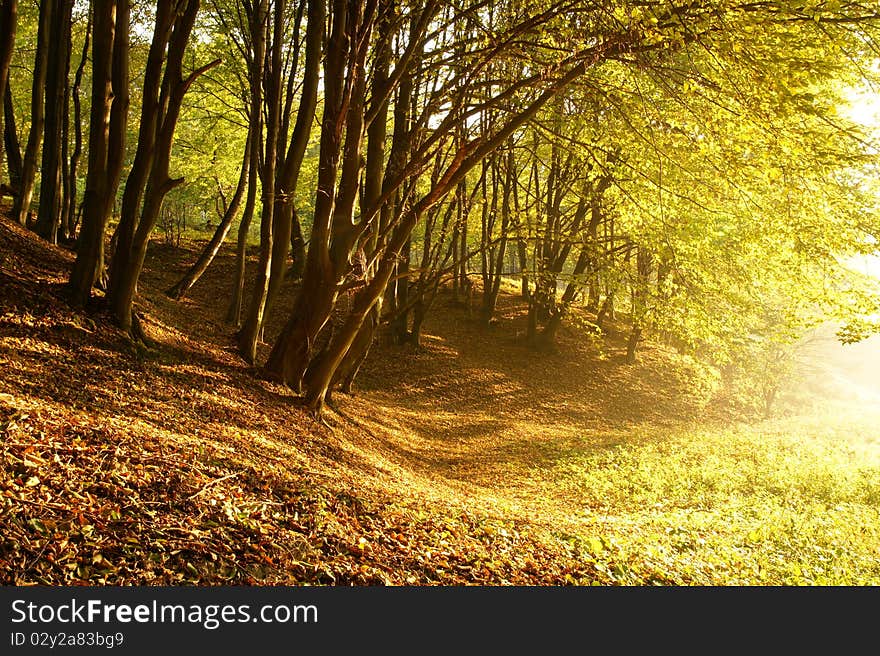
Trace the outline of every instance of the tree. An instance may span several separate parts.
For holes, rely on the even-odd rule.
[[[92,79],[88,165],[83,204],[82,226],[77,242],[77,256],[68,282],[73,303],[85,306],[91,297],[92,289],[101,279],[105,264],[105,234],[122,173],[129,108],[129,3],[122,1],[96,4],[93,9],[92,23]]]
[[[366,49],[362,44],[369,43],[376,16],[377,4],[369,1],[365,7],[339,0],[333,0],[330,13],[331,25],[324,63],[324,107],[322,120],[318,184],[310,243],[302,283],[291,317],[283,334],[291,337],[283,341],[292,346],[296,354],[279,352],[277,341],[270,359],[270,370],[277,372],[281,366],[292,369],[283,379],[296,388],[300,389],[314,341],[330,317],[338,294],[337,285],[348,271],[350,249],[362,232],[354,223],[353,213],[358,193],[366,87]],[[343,151],[340,181],[336,183]]]
[[[723,17],[701,5],[670,9],[659,3],[646,8],[616,8],[610,15],[585,8],[567,16],[571,26],[594,35],[583,44],[576,29],[561,32],[572,39],[562,50],[567,53],[542,67],[533,63],[534,77],[525,77],[498,91],[488,103],[506,108],[506,118],[493,123],[490,129],[461,143],[437,183],[404,208],[392,226],[386,227],[388,237],[377,253],[366,255],[366,262],[376,262],[373,276],[357,288],[350,313],[321,350],[311,351],[333,308],[336,295],[350,269],[344,264],[357,240],[347,241],[348,230],[364,231],[373,217],[369,212],[361,216],[359,224],[341,223],[337,232],[318,220],[308,255],[318,265],[310,272],[308,263],[303,288],[308,290],[308,304],[300,301],[266,363],[270,372],[295,389],[304,389],[306,404],[319,413],[339,366],[350,349],[365,320],[385,290],[414,229],[424,215],[473,169],[561,94],[591,74],[594,86],[613,61],[631,72],[644,67],[659,69],[675,61],[688,45],[696,43],[717,57],[723,52],[719,42],[730,37],[730,29],[740,27],[766,41],[801,47],[814,25],[828,31],[839,25],[863,25],[873,16],[859,8],[815,10],[773,4],[774,20],[767,21],[766,9],[732,4],[722,7]],[[507,33],[495,29],[489,46],[467,70],[472,74],[494,57],[506,52],[500,44],[510,43],[539,25],[543,28],[560,16],[552,10],[516,21]],[[417,149],[411,161],[421,164],[424,152],[452,133],[458,115],[450,110],[458,101],[445,97],[448,103]],[[333,199],[333,177],[328,173],[318,191]],[[476,115],[482,108],[479,103],[467,107],[466,116]],[[346,189],[341,181],[335,195]],[[327,249],[328,240],[335,248]]]
[[[62,174],[64,156],[66,149],[63,144],[67,135],[63,128],[67,111],[67,97],[71,42],[71,24],[73,0],[58,0],[52,14],[49,40],[52,45],[46,58],[46,86],[44,120],[44,133],[40,174],[41,181],[38,212],[35,227],[36,232],[51,243],[57,243],[59,230],[61,226],[63,197]]]
[[[139,132],[135,156],[125,185],[118,231],[118,240],[111,264],[107,288],[107,296],[112,314],[122,329],[135,337],[145,338],[133,309],[133,305],[150,235],[158,219],[163,199],[170,191],[184,182],[183,178],[172,178],[169,170],[173,139],[184,95],[199,76],[220,63],[217,59],[183,76],[183,60],[199,8],[200,0],[160,0],[157,4],[154,29],[144,78]]]
[[[22,174],[13,209],[13,215],[20,225],[26,225],[29,215],[35,183],[38,153],[43,139],[44,127],[44,95],[47,71],[47,63],[50,50],[50,37],[54,14],[58,9],[59,0],[45,0],[39,6],[39,23],[31,97],[31,122],[28,139],[23,159]]]
[[[77,211],[78,203],[78,181],[79,163],[82,153],[82,145],[81,106],[80,91],[89,51],[91,36],[92,15],[89,11],[86,23],[85,34],[80,61],[74,76],[74,82],[70,92],[74,108],[73,120],[74,138],[74,146],[67,165],[67,173],[64,183],[64,190],[65,206],[62,212],[62,231],[67,239],[73,239],[78,225]],[[65,146],[69,140],[69,112],[67,112],[67,128],[65,132]]]
[[[268,155],[269,133],[267,133],[267,161],[270,165],[264,172],[264,199],[271,199],[273,206],[267,215],[268,208],[263,207],[264,222],[271,218],[271,226],[261,226],[261,258],[258,266],[257,279],[245,321],[238,335],[239,351],[247,361],[253,362],[256,355],[256,344],[263,330],[264,319],[276,298],[285,274],[287,255],[293,236],[295,244],[302,246],[302,235],[295,215],[294,194],[308,143],[317,105],[321,54],[324,35],[325,11],[321,0],[311,0],[308,4],[308,20],[305,41],[306,49],[301,91],[296,118],[287,153],[278,152],[270,159]],[[270,102],[279,102],[279,110],[266,112],[268,117],[277,117],[279,134],[281,129],[280,98],[282,84],[280,66],[283,43],[281,36],[284,32],[283,23],[272,44],[274,58],[276,48],[279,62],[278,81],[278,98],[266,98]],[[292,103],[292,85],[288,84],[287,105]],[[295,253],[295,262],[302,267],[303,253]],[[284,14],[277,11],[275,21],[284,21]],[[293,81],[296,71],[291,71],[287,81]],[[266,196],[266,189],[270,186],[271,195]],[[267,179],[271,172],[272,180]]]
[[[5,107],[9,76],[9,71],[13,53],[16,33],[18,4],[17,0],[1,0],[0,5],[0,104]],[[4,118],[0,114],[0,183],[2,183],[4,175],[4,141],[2,137],[4,133]]]
[[[7,190],[10,196],[16,196],[21,186],[23,164],[16,126],[14,104],[10,85],[7,79],[3,101],[3,109],[4,123],[2,135],[10,183]]]

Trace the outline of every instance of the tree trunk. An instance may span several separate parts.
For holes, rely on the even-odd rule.
[[[333,0],[332,25],[324,65],[324,106],[319,157],[318,183],[312,232],[302,284],[288,322],[273,347],[266,365],[267,372],[297,391],[302,389],[303,379],[313,355],[313,348],[319,333],[329,320],[338,295],[338,285],[348,272],[350,252],[360,233],[353,221],[354,204],[357,199],[364,115],[363,111],[366,86],[364,61],[367,50],[358,48],[356,44],[368,41],[374,16],[361,15],[359,6],[340,0]],[[341,174],[337,191],[336,180],[343,148]]]
[[[494,157],[484,160],[482,178],[480,185],[482,192],[482,198],[480,218],[481,235],[480,246],[480,275],[482,284],[481,297],[480,319],[484,326],[488,326],[491,318],[490,298],[495,261],[493,257],[492,241],[497,214],[498,182],[497,163]],[[487,177],[492,179],[491,200],[487,188]],[[491,170],[491,175],[487,176],[487,172]]]
[[[121,328],[134,337],[143,338],[133,314],[133,305],[150,235],[158,219],[164,197],[184,180],[171,178],[169,172],[174,133],[184,96],[194,81],[203,73],[220,63],[218,59],[183,77],[182,66],[185,53],[200,4],[199,0],[184,0],[185,4],[175,13],[175,2],[160,0],[157,6],[156,24],[145,73],[141,128],[135,160],[126,183],[118,240],[112,263],[108,285],[108,296],[111,312]],[[144,203],[136,203],[142,197]]]
[[[410,41],[412,49],[412,68],[405,69],[399,81],[393,112],[393,130],[388,162],[382,180],[383,195],[387,192],[405,169],[406,163],[411,157],[414,144],[413,124],[414,101],[416,81],[413,70],[421,58],[421,46],[415,47],[418,42],[418,26],[422,18],[414,12],[410,18]],[[405,204],[407,194],[398,188],[382,206],[376,231],[383,234],[398,219]],[[383,310],[394,317],[403,306],[398,292],[408,282],[402,278],[393,278],[382,297],[376,303],[375,307],[381,318]],[[391,339],[405,338],[406,317],[404,316],[391,331]],[[387,118],[387,106],[379,108],[381,116]],[[380,97],[388,97],[387,87]],[[405,330],[399,330],[402,321]]]
[[[3,112],[4,118],[3,135],[9,178],[10,195],[14,198],[18,193],[21,187],[23,163],[20,145],[15,121],[14,108],[10,85],[7,78],[3,102]]]
[[[58,232],[61,226],[62,194],[62,149],[63,126],[66,115],[65,93],[68,77],[69,54],[73,0],[57,0],[52,12],[49,38],[51,45],[46,61],[46,79],[44,121],[44,133],[40,174],[40,192],[35,231],[42,237],[54,245],[58,240]]]
[[[642,332],[641,326],[635,325],[632,328],[627,344],[626,362],[630,364],[634,363],[636,360],[636,351]]]
[[[301,277],[304,270],[305,258],[305,246],[295,206],[295,194],[301,168],[309,140],[317,106],[325,17],[324,0],[308,0],[308,14],[305,61],[301,95],[289,148],[279,171],[274,214],[273,247],[265,311],[267,316],[272,310],[285,277],[288,252],[292,249],[293,260],[292,269],[296,277]]]
[[[306,249],[306,245],[298,212],[295,207],[290,208],[292,213],[291,222],[292,231],[290,238],[291,265],[285,274],[286,278],[298,281],[302,279],[305,267]]]
[[[247,240],[256,204],[257,187],[259,175],[259,168],[260,148],[255,144],[250,153],[248,190],[244,209],[237,236],[236,259],[236,265],[231,298],[225,321],[236,328],[240,327],[240,322],[245,280]],[[259,139],[261,120],[260,116],[261,111],[252,111],[250,120],[255,131],[254,133]]]
[[[61,136],[61,186],[59,216],[59,231],[58,240],[63,243],[70,243],[71,230],[68,198],[76,195],[76,180],[73,178],[73,189],[71,189],[70,167],[70,113],[69,109],[71,92],[70,76],[66,74],[63,84],[63,105],[64,109],[62,117]],[[68,37],[64,67],[68,72],[70,67],[72,51],[72,40]]]
[[[0,0],[0,105],[5,107],[8,85],[10,65],[14,49],[17,21],[18,0]],[[4,180],[4,139],[0,138],[0,183]],[[0,137],[4,135],[4,112],[0,112]]]
[[[123,164],[129,104],[129,59],[129,4],[124,1],[95,4],[93,9],[92,30],[92,82],[88,166],[83,204],[82,228],[77,243],[77,255],[69,281],[69,290],[74,304],[85,306],[90,298],[92,287],[98,283],[104,268],[105,232],[113,206]]]
[[[50,36],[54,11],[58,10],[58,0],[45,0],[40,3],[38,32],[31,100],[31,122],[28,139],[23,160],[22,175],[18,191],[13,208],[13,216],[18,223],[23,226],[27,224],[34,190],[37,164],[37,156],[42,142],[44,129],[44,91],[46,83],[47,63],[50,47]]]
[[[238,335],[238,347],[240,355],[251,365],[255,361],[257,346],[261,333],[268,292],[273,250],[274,215],[276,204],[276,170],[278,141],[281,122],[281,88],[282,84],[281,57],[284,14],[283,9],[284,0],[277,0],[273,23],[273,36],[269,54],[271,59],[265,84],[267,112],[262,194],[260,253],[256,280],[244,323]],[[254,23],[252,30],[255,42],[255,58],[262,58],[261,49],[256,32],[263,24],[262,14],[265,10],[261,1],[256,5],[253,17]],[[262,107],[261,95],[255,90],[253,98],[254,107]],[[258,77],[253,83],[258,87],[260,82]]]
[[[410,286],[409,273],[412,239],[408,238],[402,248],[396,271],[396,279],[393,283],[395,287],[396,311],[395,317],[391,327],[393,339],[398,344],[403,344],[409,341],[409,294]]]
[[[68,192],[66,198],[67,234],[69,238],[73,238],[77,230],[76,210],[77,206],[77,176],[79,163],[82,152],[82,137],[80,92],[83,74],[88,56],[88,51],[90,43],[92,19],[91,13],[89,13],[82,53],[78,67],[75,74],[73,86],[71,92],[74,108],[74,148],[69,160],[68,173]]]
[[[510,200],[514,181],[514,169],[515,163],[512,139],[508,144],[505,165],[505,173],[503,183],[499,180],[500,175],[497,171],[493,178],[493,190],[492,215],[497,214],[497,206],[498,186],[502,185],[501,200],[501,223],[498,238],[499,242],[493,256],[493,249],[492,242],[495,219],[490,222],[484,221],[487,226],[487,234],[484,239],[487,250],[483,257],[484,280],[481,317],[484,326],[488,327],[494,314],[499,293],[511,217],[511,211]]]
[[[614,294],[613,290],[609,290],[606,294],[606,296],[599,310],[596,320],[596,324],[599,329],[605,331],[605,319],[613,319],[613,312]]]
[[[248,128],[252,145],[248,162],[249,172],[247,195],[244,209],[237,236],[236,257],[236,265],[231,298],[225,319],[226,323],[237,329],[241,328],[241,317],[244,298],[248,237],[257,201],[258,183],[262,174],[261,167],[263,113],[262,108],[262,81],[263,77],[266,33],[265,28],[257,29],[252,14],[248,14],[247,25],[241,25],[239,29],[249,35],[243,39],[247,46],[245,56],[248,66],[247,84],[248,104]],[[250,12],[260,8],[262,15],[267,13],[260,7],[250,6]],[[256,50],[260,51],[258,57]]]
[[[517,238],[517,253],[521,279],[521,297],[526,300],[529,300],[530,296],[527,253],[527,244],[525,238]]]
[[[639,246],[636,251],[636,278],[633,284],[632,293],[632,309],[631,324],[632,328],[628,342],[626,358],[627,363],[633,363],[636,358],[636,349],[645,327],[649,321],[650,309],[648,305],[649,283],[653,266],[653,259],[650,251],[643,246]]]

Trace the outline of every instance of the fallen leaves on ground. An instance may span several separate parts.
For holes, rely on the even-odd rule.
[[[532,353],[514,340],[523,309],[514,297],[505,297],[500,324],[485,333],[454,303],[436,313],[422,349],[377,345],[364,368],[356,398],[338,396],[325,424],[310,419],[287,390],[259,378],[234,354],[232,332],[222,321],[233,256],[225,249],[186,300],[173,302],[162,294],[194,257],[199,243],[183,249],[152,243],[140,287],[139,307],[154,348],[134,347],[96,307],[82,313],[65,302],[64,283],[73,258],[67,249],[47,245],[3,216],[0,223],[0,584],[507,585],[603,584],[616,581],[609,551],[569,539],[545,518],[530,516],[533,506],[503,507],[495,498],[529,499],[529,477],[519,475],[566,447],[559,434],[542,436],[539,427],[560,417],[605,431],[619,422],[644,421],[633,408],[657,418],[682,405],[677,389],[686,387],[686,370],[657,388],[645,374],[657,371],[650,354],[641,368],[621,368],[615,358],[599,357],[573,336],[565,341],[562,355]],[[284,320],[283,309],[274,313],[266,334],[274,334]],[[501,421],[515,433],[495,430]],[[293,293],[288,282],[281,298]]]

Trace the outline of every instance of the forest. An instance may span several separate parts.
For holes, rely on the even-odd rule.
[[[0,580],[1,584],[508,585],[880,585],[880,186],[880,8],[869,0],[0,0]]]

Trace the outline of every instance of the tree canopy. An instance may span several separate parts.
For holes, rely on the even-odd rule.
[[[876,329],[877,281],[851,272],[850,257],[876,252],[878,231],[877,131],[846,111],[856,89],[876,93],[880,15],[872,3],[816,0],[736,0],[583,2],[335,0],[236,0],[86,3],[72,0],[24,4],[3,0],[0,87],[4,103],[4,188],[15,198],[14,215],[50,240],[68,243],[78,253],[70,284],[72,299],[82,306],[101,300],[134,339],[144,339],[136,312],[137,284],[147,246],[157,226],[214,233],[201,258],[169,294],[179,298],[199,279],[240,216],[237,280],[230,280],[230,318],[242,358],[298,392],[317,413],[337,385],[348,390],[376,334],[388,325],[395,340],[418,342],[421,322],[441,285],[466,296],[479,281],[482,321],[490,324],[502,276],[517,277],[530,304],[529,340],[536,348],[552,347],[556,330],[576,303],[586,307],[597,335],[610,315],[623,312],[631,325],[630,360],[643,338],[659,338],[719,366],[795,338],[820,321],[837,321],[843,341],[858,340]],[[257,282],[245,287],[243,262],[251,242],[260,242]],[[281,334],[264,334],[268,312],[288,316]],[[300,280],[294,299],[277,297],[285,275]],[[267,356],[257,354],[263,340],[272,346]]]

